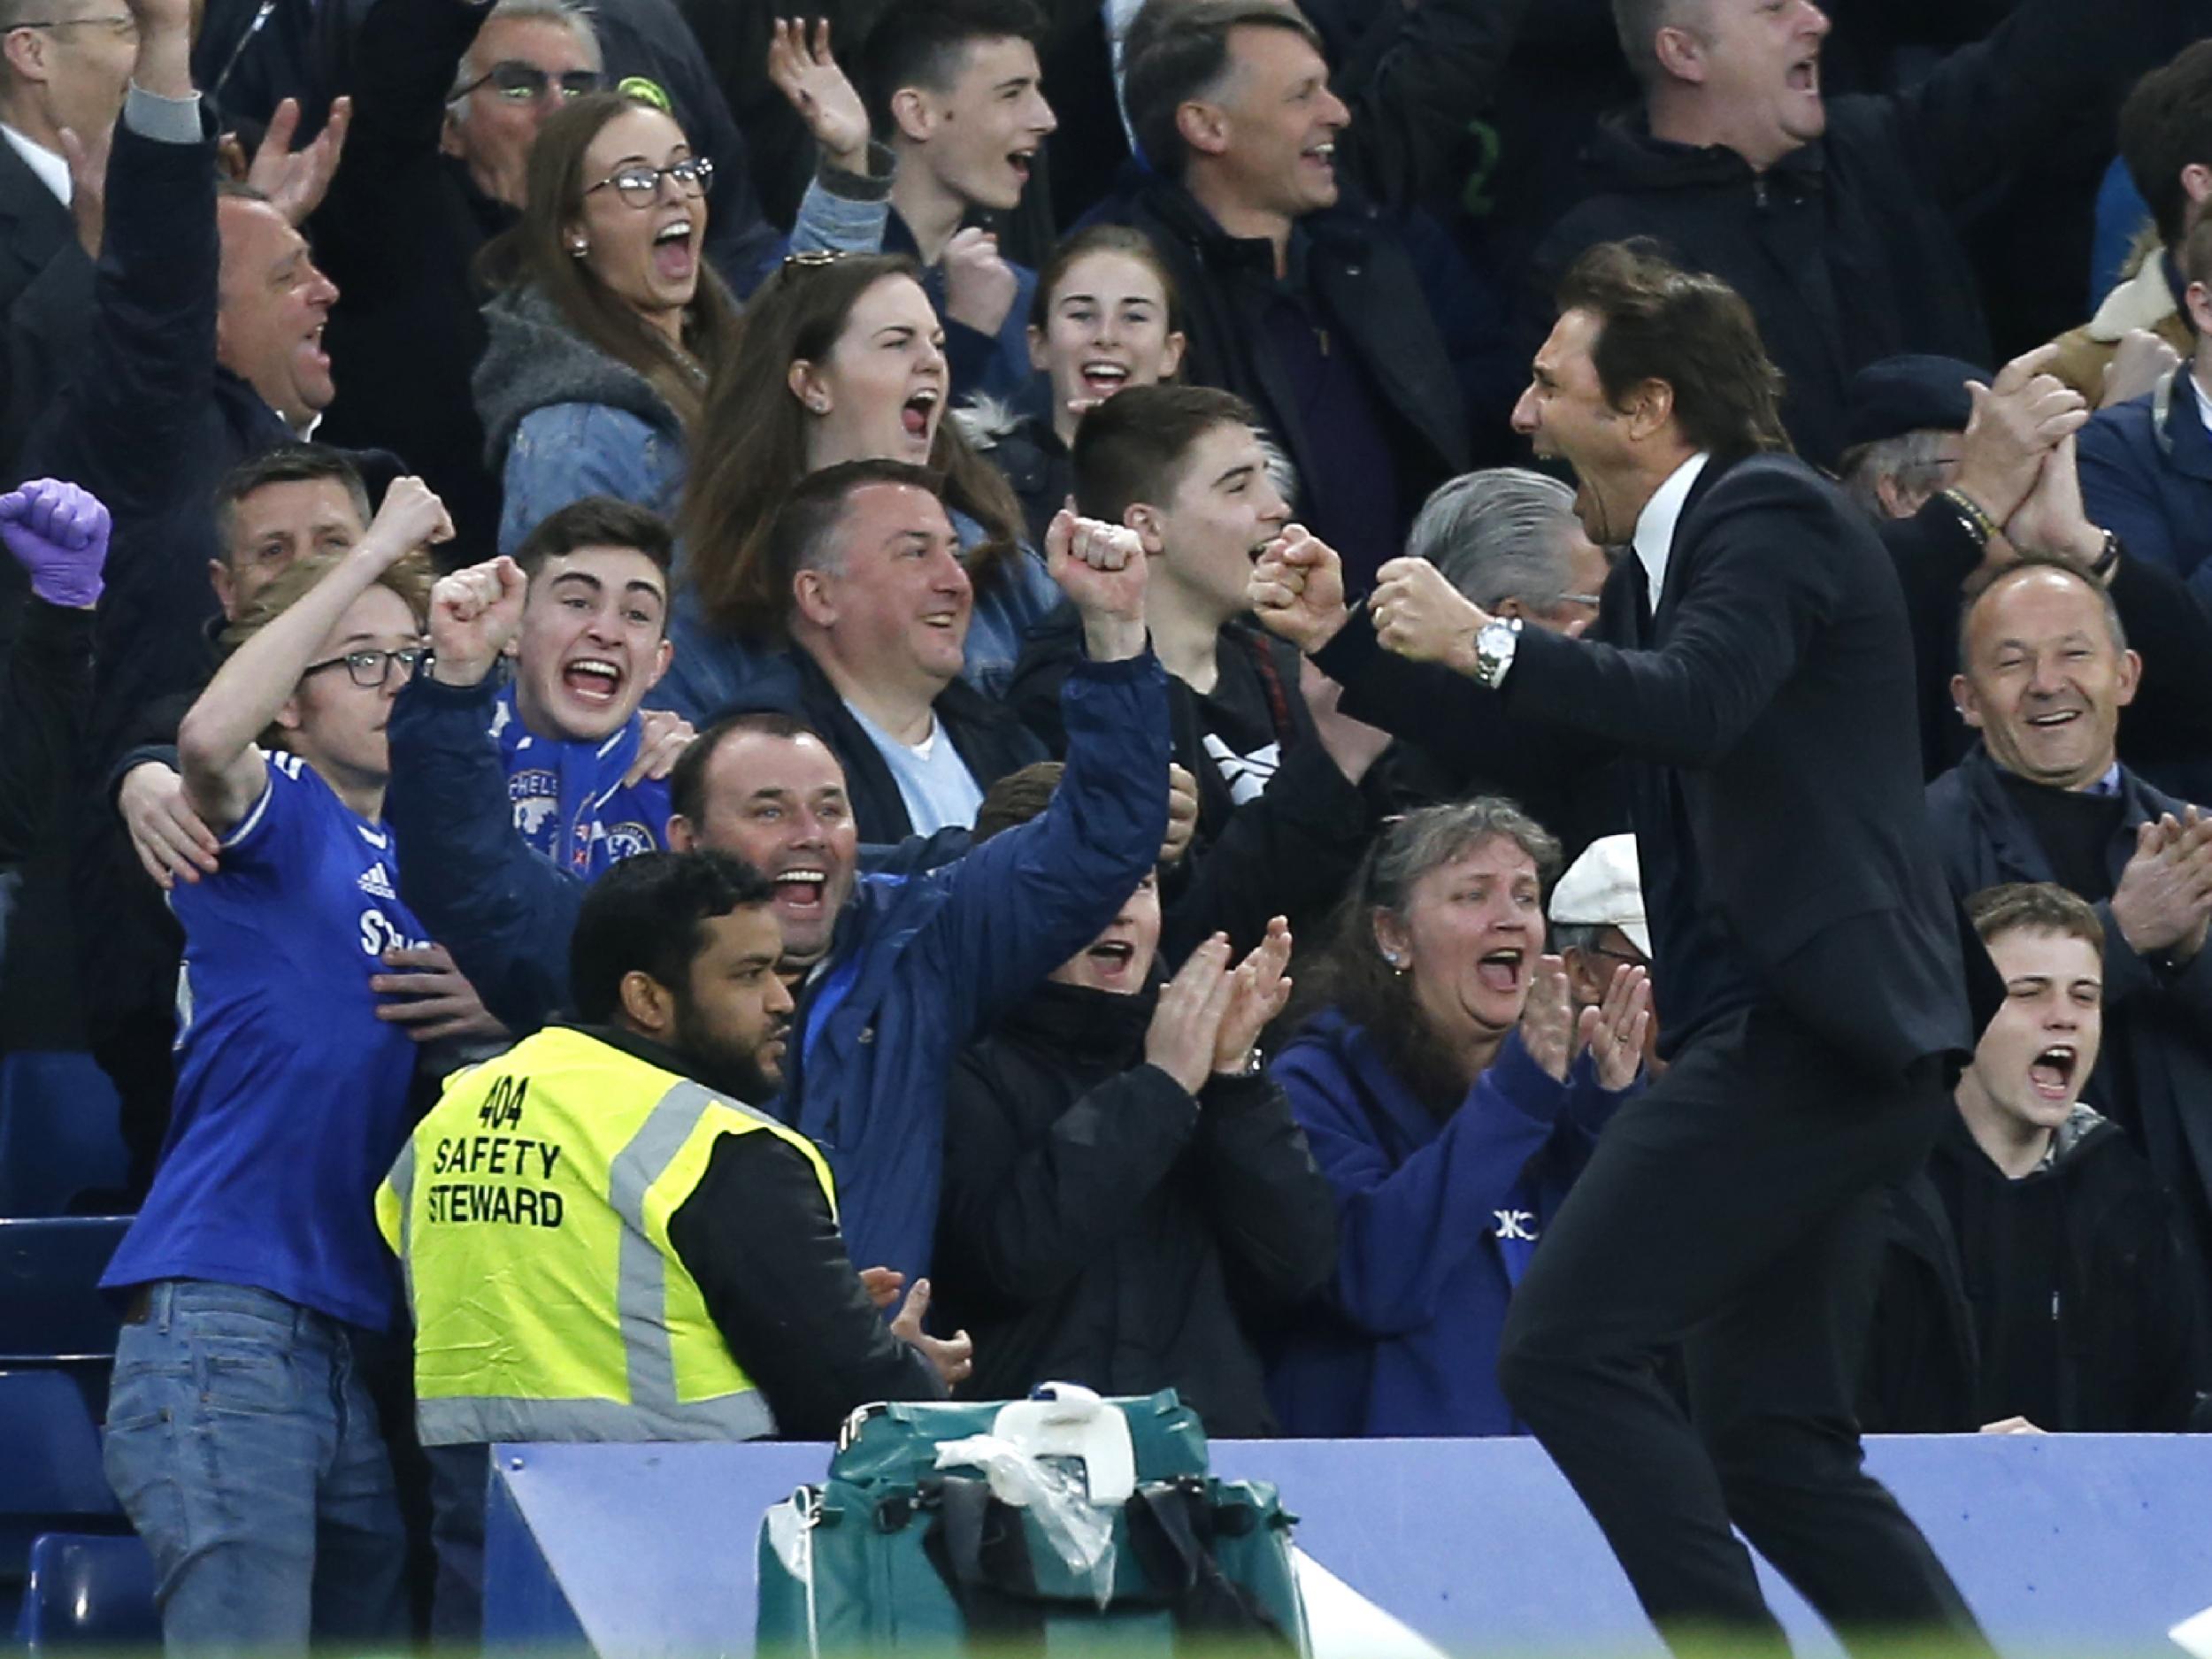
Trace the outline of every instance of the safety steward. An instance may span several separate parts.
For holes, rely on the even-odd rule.
[[[645,1441],[830,1437],[852,1409],[872,1401],[939,1398],[968,1368],[968,1340],[933,1340],[919,1333],[928,1287],[919,1283],[889,1326],[879,1310],[897,1291],[894,1275],[856,1273],[839,1235],[831,1173],[810,1141],[749,1103],[775,1094],[793,998],[774,971],[782,949],[770,884],[743,862],[718,852],[639,856],[603,875],[584,901],[570,955],[578,1024],[548,1026],[496,1060],[458,1074],[416,1131],[377,1195],[379,1226],[403,1262],[414,1321],[418,1430],[433,1463],[439,1636],[472,1640],[479,1630],[487,1450],[495,1441]]]

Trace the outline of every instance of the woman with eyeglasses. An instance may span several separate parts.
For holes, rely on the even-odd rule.
[[[520,220],[485,249],[481,266],[496,296],[485,310],[489,342],[472,380],[490,463],[502,472],[503,496],[497,545],[510,553],[545,515],[588,495],[606,494],[672,515],[710,377],[734,352],[739,303],[703,256],[714,173],[711,161],[695,154],[680,126],[655,102],[619,91],[580,96],[546,119],[530,151]],[[852,232],[855,224],[816,193],[794,234],[795,243],[817,246]],[[881,218],[869,214],[878,242]]]
[[[452,534],[442,504],[418,479],[398,479],[360,541],[343,553],[303,557],[257,594],[226,635],[232,651],[178,732],[185,799],[221,840],[220,869],[169,895],[185,935],[173,1115],[150,1193],[102,1281],[125,1307],[108,1406],[104,1460],[111,1483],[155,1561],[169,1646],[304,1651],[311,1637],[369,1648],[404,1635],[404,1540],[392,1472],[363,1375],[365,1345],[394,1322],[397,1286],[373,1220],[372,1195],[403,1141],[418,1049],[403,1026],[379,1018],[384,951],[430,943],[398,894],[399,865],[382,821],[391,704],[423,650],[430,571],[422,549]]]
[[[1608,1118],[1639,1076],[1650,995],[1642,968],[1621,967],[1600,1006],[1576,1016],[1559,959],[1546,955],[1542,887],[1560,868],[1557,841],[1509,800],[1483,797],[1417,811],[1390,826],[1372,850],[1318,960],[1300,964],[1302,1004],[1312,1012],[1271,1066],[1335,1195],[1340,1248],[1332,1289],[1286,1335],[1271,1371],[1270,1394],[1286,1433],[1303,1437],[1492,1435],[1521,1432],[1495,1382],[1498,1340],[1513,1288]]]
[[[1023,541],[1023,511],[1004,479],[945,418],[949,383],[942,326],[921,285],[919,267],[905,256],[841,256],[795,254],[752,298],[740,350],[719,369],[707,395],[701,457],[687,485],[680,523],[685,548],[672,627],[676,659],[658,690],[666,705],[702,726],[776,672],[791,595],[775,583],[766,543],[776,512],[800,478],[842,461],[890,458],[929,465],[946,478],[944,498],[974,593],[962,678],[994,695],[1010,680],[1026,630],[1059,602],[1041,559]]]

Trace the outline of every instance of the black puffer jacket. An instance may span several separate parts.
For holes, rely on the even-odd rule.
[[[1649,235],[1683,261],[1723,278],[1751,304],[1770,354],[1787,376],[1785,423],[1806,459],[1831,465],[1843,447],[1844,389],[1855,369],[1891,354],[1928,351],[1986,363],[1993,349],[1978,288],[1959,231],[1977,197],[1998,187],[2013,164],[2114,85],[2125,84],[2185,42],[2183,13],[2197,14],[2197,0],[2027,0],[1985,40],[1949,55],[1918,86],[1899,95],[1829,99],[1826,134],[1762,173],[1731,150],[1656,141],[1640,113],[1602,124],[1586,157],[1597,193],[1566,215],[1537,251],[1526,335],[1548,324],[1555,280],[1578,252],[1598,242]]]
[[[2212,1381],[2196,1263],[2180,1239],[2170,1202],[2119,1127],[2082,1107],[2063,1131],[2050,1166],[2013,1181],[1994,1166],[1954,1114],[1923,1173],[1888,1195],[1888,1242],[1860,1399],[1861,1425],[1872,1432],[1972,1432],[1985,1422],[2021,1413],[2032,1393],[2055,1401],[2047,1431],[2099,1432],[2204,1432],[2212,1422],[2202,1392]],[[1993,1376],[1997,1357],[1986,1352],[1999,1307],[2022,1299],[2001,1295],[2000,1279],[2027,1233],[2055,1231],[2058,1272],[2050,1296],[2058,1370],[2055,1379]]]
[[[1216,1436],[1248,1437],[1274,1432],[1247,1320],[1289,1309],[1318,1288],[1333,1271],[1336,1239],[1333,1202],[1279,1087],[1265,1078],[1211,1080],[1196,1100],[1142,1056],[1155,995],[1129,996],[1049,983],[956,1064],[948,1090],[944,1171],[933,1289],[941,1328],[965,1327],[975,1339],[975,1372],[960,1392],[974,1399],[1019,1398],[1041,1380],[1075,1380],[1110,1395],[1176,1388]]]

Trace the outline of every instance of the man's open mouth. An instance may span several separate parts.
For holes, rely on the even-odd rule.
[[[826,872],[819,867],[793,867],[781,872],[774,878],[773,883],[779,901],[790,908],[801,910],[817,910],[822,905],[826,884]]]
[[[2073,1096],[2073,1081],[2078,1062],[2078,1050],[2071,1044],[2056,1044],[2044,1048],[2032,1062],[2029,1073],[2031,1084],[2041,1097],[2055,1102],[2070,1101]]]
[[[566,664],[562,670],[562,683],[571,695],[585,701],[598,703],[611,703],[618,698],[623,680],[623,672],[618,665],[606,659],[581,658]]]

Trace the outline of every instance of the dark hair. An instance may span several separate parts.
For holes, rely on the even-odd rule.
[[[479,268],[488,286],[506,290],[535,289],[549,302],[569,328],[588,345],[644,377],[688,429],[702,413],[703,380],[736,352],[739,306],[709,261],[701,263],[695,296],[684,313],[681,349],[643,322],[566,244],[566,228],[583,210],[585,153],[604,127],[618,117],[639,109],[668,114],[657,103],[623,92],[598,92],[575,98],[547,117],[529,150],[526,176],[526,204],[518,222],[483,248]]]
[[[1207,434],[1227,424],[1256,428],[1258,419],[1250,406],[1233,394],[1213,388],[1162,383],[1128,388],[1088,413],[1078,427],[1072,449],[1074,488],[1079,511],[1093,518],[1119,524],[1128,507],[1138,503],[1161,504],[1181,485],[1194,445]]]
[[[534,578],[547,560],[589,548],[631,549],[646,556],[665,577],[672,572],[673,534],[665,519],[650,510],[611,495],[595,495],[572,502],[549,513],[531,530],[511,556],[526,574]]]
[[[2185,283],[2212,285],[2212,216],[2208,216],[2193,227],[2172,250]],[[2184,322],[2189,321],[2185,307]]]
[[[2124,653],[2128,648],[2125,630],[2118,609],[2107,588],[2078,564],[2059,555],[2039,551],[2019,551],[2015,562],[1993,571],[1977,571],[1963,588],[1964,599],[1959,613],[1958,658],[1962,673],[1967,670],[1973,618],[1985,599],[1995,589],[2024,572],[2055,571],[2073,579],[2099,600],[2108,632],[2116,650]]]
[[[580,1020],[595,1025],[611,1022],[621,1008],[621,982],[631,972],[641,972],[673,992],[687,992],[690,966],[706,946],[703,923],[739,910],[769,905],[774,897],[773,886],[744,860],[720,851],[703,849],[683,853],[650,852],[620,861],[593,882],[583,897],[571,943],[569,966],[572,1005]]]
[[[1318,52],[1324,50],[1319,35],[1294,7],[1268,4],[1266,0],[1149,0],[1125,37],[1123,99],[1129,124],[1146,162],[1163,177],[1180,179],[1188,158],[1177,119],[1182,104],[1218,91],[1234,69],[1231,43],[1233,32],[1242,26],[1278,29],[1298,35]]]
[[[283,443],[250,457],[229,470],[216,485],[211,505],[219,554],[227,563],[230,560],[237,506],[263,488],[282,484],[330,480],[344,488],[365,528],[372,521],[373,510],[365,480],[349,456],[335,448],[318,443]]]
[[[692,446],[678,526],[688,553],[687,578],[710,624],[726,634],[765,640],[778,634],[789,608],[788,583],[780,586],[768,556],[767,537],[778,508],[807,472],[805,437],[809,415],[788,383],[794,362],[824,362],[833,352],[857,302],[877,283],[895,276],[920,283],[920,267],[905,257],[874,255],[790,258],[751,296],[739,348],[722,364],[708,390],[700,442]],[[988,588],[1018,549],[1023,512],[1003,475],[970,446],[952,419],[941,419],[930,457],[948,506],[981,523],[986,539],[965,552],[963,563],[979,592]]]
[[[2048,882],[2005,884],[1984,889],[1970,896],[1964,906],[1979,938],[1985,945],[2011,932],[2030,931],[2076,937],[2102,954],[2106,931],[2093,907],[2085,899],[2062,887]]]
[[[1457,1061],[1422,1017],[1409,979],[1395,972],[1382,956],[1373,927],[1379,911],[1404,918],[1420,878],[1494,837],[1509,839],[1531,857],[1547,887],[1559,872],[1563,861],[1558,841],[1509,799],[1484,795],[1465,802],[1418,809],[1390,825],[1370,848],[1348,895],[1334,913],[1318,957],[1301,968],[1296,1021],[1329,1008],[1367,1029],[1408,1087],[1440,1117],[1448,1116],[1464,1098],[1468,1087]]]
[[[1186,318],[1178,283],[1158,248],[1145,233],[1125,225],[1097,224],[1064,238],[1044,261],[1032,295],[1029,325],[1041,331],[1047,326],[1056,293],[1074,264],[1094,254],[1112,254],[1128,257],[1148,267],[1160,282],[1166,303],[1166,328],[1171,333],[1186,333]]]
[[[2171,60],[2140,77],[2123,104],[2117,117],[2117,149],[2131,180],[2149,208],[2161,241],[2170,249],[2180,242],[2190,201],[2179,175],[2192,163],[2212,166],[2212,40],[2200,40],[2181,50]]]
[[[1618,410],[1636,388],[1655,380],[1672,390],[1674,419],[1688,443],[1724,460],[1791,448],[1778,412],[1784,378],[1765,353],[1755,319],[1741,297],[1717,277],[1684,271],[1659,254],[1654,242],[1640,239],[1593,245],[1574,261],[1560,281],[1555,296],[1559,311],[1588,310],[1601,320],[1591,357],[1607,400]]]
[[[714,754],[725,741],[741,735],[756,734],[788,741],[809,738],[830,747],[811,726],[796,718],[779,710],[755,710],[729,715],[715,722],[687,746],[669,775],[671,814],[683,818],[695,828],[703,825],[708,804],[708,777]]]
[[[862,459],[839,463],[806,476],[790,493],[771,525],[768,538],[768,562],[787,597],[794,578],[802,570],[831,567],[835,564],[828,546],[843,520],[850,496],[861,488],[879,484],[917,488],[941,500],[942,480],[929,469],[909,463],[880,459]]]
[[[887,137],[896,128],[891,104],[899,90],[919,86],[941,94],[951,91],[964,70],[967,50],[975,42],[1018,38],[1039,47],[1046,35],[1046,19],[1031,0],[890,0],[869,30],[857,61],[856,80],[878,136]]]
[[[1026,764],[994,783],[982,799],[971,835],[971,846],[979,846],[1001,833],[1036,818],[1047,810],[1064,772],[1064,764],[1056,761],[1040,761]]]

